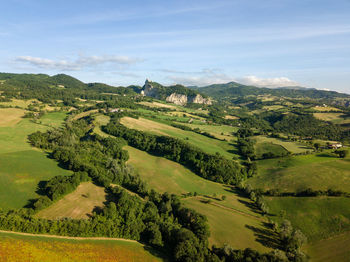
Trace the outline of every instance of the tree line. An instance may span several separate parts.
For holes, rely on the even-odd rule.
[[[161,156],[184,165],[203,178],[222,183],[231,184],[236,184],[247,177],[247,170],[235,161],[227,159],[219,154],[212,155],[204,152],[198,148],[191,145],[184,141],[174,138],[166,136],[160,136],[146,133],[125,127],[124,125],[120,124],[118,116],[115,116],[107,125],[102,127],[103,131],[114,136],[123,138],[127,141],[129,145],[152,154]]]

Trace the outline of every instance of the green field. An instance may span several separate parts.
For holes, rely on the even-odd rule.
[[[39,261],[56,262],[101,261],[136,262],[166,261],[154,255],[153,249],[150,253],[150,249],[135,241],[111,240],[82,240],[71,238],[65,239],[57,237],[47,237],[31,235],[16,234],[0,232],[0,255],[1,261]]]
[[[260,160],[258,163],[259,174],[247,180],[247,184],[252,184],[253,188],[274,189],[278,189],[282,192],[294,192],[299,190],[303,190],[309,187],[316,190],[326,190],[330,188],[350,192],[350,159],[340,159],[325,152],[316,154],[287,157],[276,159]]]
[[[296,228],[299,228],[308,238],[310,242],[312,242],[327,238],[333,235],[342,233],[345,231],[350,230],[350,198],[336,197],[266,197],[267,204],[270,207],[271,219],[279,221],[283,220],[281,210],[285,210],[285,218],[291,221],[292,225]]]
[[[236,149],[234,145],[226,141],[222,141],[215,139],[210,138],[190,131],[186,131],[164,124],[146,119],[142,118],[137,119],[129,117],[125,117],[121,119],[121,123],[129,128],[131,128],[149,132],[160,135],[166,135],[186,140],[186,141],[208,153],[213,154],[217,152],[226,157],[230,159],[238,156],[236,153]]]
[[[28,109],[26,108],[34,102],[38,104],[40,103],[38,101],[33,99],[29,100],[24,100],[12,99],[12,101],[10,102],[0,102],[0,106],[1,105],[9,107],[18,107],[24,109]]]
[[[262,252],[266,252],[270,251],[269,248],[257,241],[260,237],[256,232],[258,230],[264,230],[263,224],[264,220],[248,216],[234,211],[210,204],[203,203],[197,198],[190,198],[183,201],[186,206],[195,210],[207,217],[210,228],[211,235],[209,238],[210,245],[222,246],[226,243],[236,249],[244,249],[248,247],[255,249]]]
[[[310,148],[309,148],[304,144],[296,142],[286,141],[280,139],[268,137],[260,135],[261,136],[255,136],[254,139],[255,139],[257,144],[264,143],[272,143],[276,145],[280,145],[281,146],[287,150],[292,153],[302,153],[310,150]]]
[[[95,126],[93,130],[93,132],[103,137],[109,136],[109,135],[103,132],[100,128],[100,126],[109,124],[110,118],[111,117],[104,115],[99,115],[95,116],[94,124]]]
[[[350,232],[348,232],[343,234],[316,242],[311,244],[306,245],[304,249],[310,258],[310,262],[326,262],[331,261],[344,262],[348,262],[350,257]]]
[[[350,122],[350,116],[342,113],[314,113],[314,116],[319,119],[322,120],[331,122],[335,124],[349,124]]]
[[[255,148],[256,154],[258,158],[262,158],[264,154],[271,153],[272,153],[277,156],[279,156],[286,155],[288,152],[285,148],[280,145],[275,144],[270,142],[263,142],[255,144]]]
[[[42,116],[39,121],[42,125],[46,125],[52,127],[59,127],[62,125],[63,121],[67,115],[66,112],[51,112]]]
[[[27,140],[28,135],[38,130],[43,131],[47,130],[47,126],[36,124],[27,119],[20,119],[16,125],[0,126],[0,208],[7,209],[16,208],[20,208],[27,204],[27,200],[38,197],[35,191],[39,182],[50,178],[56,175],[62,175],[71,174],[71,172],[59,168],[57,162],[48,158],[45,153],[30,146]],[[56,123],[63,120],[65,114],[61,113],[59,116],[55,113],[48,113],[45,121],[49,121],[52,114],[52,121]]]
[[[208,217],[211,233],[210,243],[220,245],[227,243],[236,248],[250,247],[260,250],[266,250],[266,248],[258,242],[255,239],[253,230],[245,226],[261,227],[261,223],[265,220],[247,205],[251,204],[250,200],[239,196],[228,187],[221,184],[209,181],[201,178],[179,164],[161,157],[157,157],[131,147],[127,146],[123,148],[129,151],[130,158],[128,162],[149,186],[161,192],[167,192],[177,194],[182,194],[190,192],[196,192],[202,196],[186,198],[184,201],[185,205],[194,209]],[[201,202],[201,200],[210,200],[211,202],[206,204]],[[219,200],[223,195],[227,196],[225,200]],[[238,239],[237,235],[241,235]]]
[[[201,124],[204,119],[203,118],[198,116],[192,115],[192,111],[188,111],[188,112],[181,110],[183,111],[169,112],[161,113],[148,110],[149,109],[138,108],[135,112],[141,113],[142,117],[151,120],[164,123],[175,122],[187,123],[191,120],[193,124]]]
[[[95,185],[91,182],[84,182],[79,185],[74,192],[66,195],[61,199],[55,203],[36,214],[36,216],[40,218],[53,219],[71,218],[82,219],[86,219],[90,217],[95,208],[100,208],[104,207],[104,203],[106,200],[106,194],[104,188]]]
[[[234,127],[226,125],[218,125],[198,124],[188,124],[188,123],[184,125],[186,125],[194,129],[197,128],[198,128],[202,131],[207,132],[219,139],[225,140],[223,139],[225,139],[229,141],[232,140],[236,140],[236,136],[234,136],[234,133],[236,133],[238,129],[237,127]]]

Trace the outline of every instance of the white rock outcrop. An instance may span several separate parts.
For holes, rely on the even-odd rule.
[[[173,93],[165,99],[167,100],[165,101],[176,104],[177,105],[183,105],[187,104],[188,100],[188,96],[179,94]]]
[[[184,105],[188,103],[193,103],[211,105],[212,103],[211,99],[209,98],[204,98],[199,94],[193,96],[189,96],[184,94],[179,94],[174,92],[170,95],[166,97],[166,101],[178,105]],[[153,97],[159,99],[161,99],[159,92],[158,94],[158,89],[152,85],[152,82],[147,79],[146,78],[145,84],[141,92],[142,95],[147,96]]]

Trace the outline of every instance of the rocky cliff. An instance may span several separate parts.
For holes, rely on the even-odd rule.
[[[184,105],[188,103],[193,103],[211,105],[212,103],[211,99],[203,97],[201,94],[183,86],[179,85],[172,86],[166,87],[154,82],[152,82],[147,79],[142,89],[141,94],[143,95],[165,100],[168,102],[173,103],[179,105]]]

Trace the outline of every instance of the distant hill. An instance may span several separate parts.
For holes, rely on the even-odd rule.
[[[314,88],[310,88],[299,86],[285,86],[283,87],[277,87],[277,89],[285,89],[300,90],[307,90],[305,91],[310,90],[318,90]]]
[[[68,89],[77,91],[82,90],[93,91],[101,93],[116,93],[118,94],[133,93],[132,89],[124,87],[117,87],[101,83],[85,83],[71,76],[64,74],[59,74],[51,76],[44,74],[22,74],[4,73],[0,73],[0,80],[5,80],[2,82],[2,86],[17,89],[36,89],[40,88],[44,89],[51,88],[63,89]]]
[[[207,86],[201,87],[191,87],[198,91],[209,96],[211,96],[217,99],[228,98],[232,98],[251,95],[270,95],[286,97],[295,98],[306,98],[321,99],[344,98],[350,98],[350,95],[345,94],[332,91],[326,91],[296,86],[275,88],[270,88],[260,87],[245,85],[235,82],[231,82],[224,84],[215,84]]]
[[[200,94],[197,90],[191,89],[182,85],[164,86],[156,82],[146,80],[144,86],[140,89],[136,86],[130,87],[135,91],[139,91],[143,95],[152,97],[176,104],[183,105],[187,103],[210,104],[212,103],[210,98],[207,98],[207,96]]]

